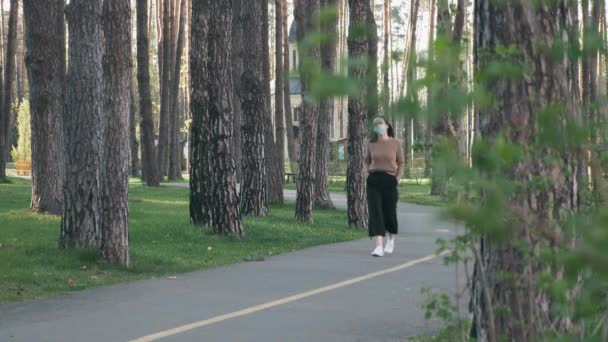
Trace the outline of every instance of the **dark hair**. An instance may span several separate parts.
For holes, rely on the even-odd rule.
[[[387,126],[388,126],[387,131],[387,135],[392,138],[395,138],[395,132],[393,126],[382,116],[377,116],[374,120],[378,119],[382,119]],[[374,143],[378,141],[378,134],[374,131],[372,131],[371,136],[370,142]]]

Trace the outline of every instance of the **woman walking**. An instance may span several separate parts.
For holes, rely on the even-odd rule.
[[[397,209],[398,193],[397,189],[398,183],[403,171],[404,163],[402,150],[399,140],[395,139],[394,128],[382,117],[374,118],[374,132],[368,146],[367,156],[365,161],[369,175],[367,179],[367,194],[369,213],[368,232],[370,238],[375,238],[376,246],[372,253],[373,256],[379,257],[383,256],[385,252],[389,254],[394,251],[395,243],[395,237],[398,232]],[[387,246],[383,247],[383,240],[388,230]]]

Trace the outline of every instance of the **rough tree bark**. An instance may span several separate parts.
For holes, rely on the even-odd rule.
[[[103,60],[104,92],[104,105],[105,117],[102,123],[104,127],[101,173],[101,256],[109,262],[125,266],[130,264],[129,251],[128,195],[129,175],[129,151],[126,147],[129,143],[129,129],[131,97],[131,92],[124,90],[132,88],[131,49],[131,0],[125,0],[103,1],[103,30],[105,42],[105,54]]]
[[[241,124],[242,118],[241,107],[240,86],[243,63],[242,55],[243,33],[243,26],[241,14],[242,12],[242,0],[233,0],[233,29],[232,33],[233,65],[233,99],[234,107],[233,128],[234,150],[234,156],[237,167],[237,179],[240,183],[242,180],[241,167],[241,157],[242,153],[241,142]]]
[[[147,186],[158,186],[160,182],[160,178],[154,140],[154,127],[152,111],[149,58],[149,28],[147,27],[148,21],[148,0],[137,0],[137,75],[139,99],[140,126],[142,141],[142,177]]]
[[[263,95],[266,107],[265,113],[265,155],[267,162],[266,176],[267,176],[267,195],[269,203],[283,203],[283,160],[279,161],[277,146],[275,139],[275,130],[273,127],[273,112],[271,106],[270,81],[270,67],[269,30],[269,10],[268,1],[262,1],[263,11],[261,19],[263,31],[262,30],[263,49],[262,51],[263,59],[264,90]]]
[[[27,56],[26,61],[28,71],[31,115],[32,177],[32,186],[31,209],[39,212],[60,215],[62,210],[64,166],[63,121],[66,79],[66,52],[65,43],[64,0],[46,1],[43,6],[37,0],[24,0],[24,15],[27,28],[26,33]]]
[[[287,134],[287,145],[288,157],[290,165],[290,170],[293,174],[297,172],[297,157],[295,151],[293,116],[291,104],[290,77],[290,59],[289,42],[287,0],[280,0],[284,9],[283,30],[284,68],[284,83],[283,81],[285,119]]]
[[[282,183],[285,171],[284,165],[285,159],[285,116],[283,96],[289,96],[284,94],[285,71],[283,53],[283,24],[285,8],[283,7],[282,0],[274,0],[275,8],[275,80],[275,121],[276,159],[280,164],[277,177]],[[282,184],[280,187],[282,193]]]
[[[102,61],[103,53],[102,0],[71,0],[66,9],[69,34],[68,45],[69,57],[64,128],[65,154],[65,167],[63,213],[61,225],[60,246],[64,248],[74,247],[79,248],[98,248],[100,243],[100,166],[103,135],[102,124],[105,120],[103,112],[103,76]]]
[[[210,225],[216,233],[230,234],[239,237],[244,235],[239,209],[236,185],[236,167],[233,153],[232,100],[233,96],[231,39],[233,11],[232,1],[222,2],[205,0],[193,2],[193,22],[191,56],[192,84],[192,113],[193,117],[191,181],[191,218],[194,223],[201,223]]]
[[[137,100],[136,85],[135,78],[131,76],[130,97],[130,108],[129,131],[130,157],[130,172],[132,177],[137,177],[139,174],[139,144],[137,138]]]
[[[212,225],[213,205],[211,198],[211,192],[213,184],[211,180],[212,175],[210,153],[211,155],[211,130],[209,116],[209,92],[210,82],[208,70],[209,66],[209,31],[211,23],[209,9],[211,0],[192,1],[192,17],[190,60],[191,80],[191,106],[192,120],[190,136],[190,167],[189,171],[190,193],[190,217],[191,223],[201,225]]]
[[[320,60],[320,45],[314,43],[303,45],[303,41],[307,35],[319,32],[319,28],[314,17],[318,12],[320,5],[319,0],[298,0],[295,4],[294,16],[296,21],[301,84],[302,92],[302,114],[300,120],[300,148],[297,181],[297,191],[295,216],[298,221],[313,223],[313,208],[315,196],[315,180],[317,133],[319,112],[319,105],[313,102],[310,97],[311,70],[305,68],[310,68],[314,60]]]
[[[334,116],[334,96],[320,100],[319,123],[317,135],[316,162],[315,207],[321,208],[335,208],[330,197],[328,182],[329,182],[329,170],[330,132],[331,122]],[[337,27],[337,21],[335,17],[326,16],[322,24],[322,31],[326,35],[321,46],[321,68],[324,73],[331,74],[335,73],[337,38],[335,34]],[[321,0],[322,11],[334,11],[336,8],[336,0]]]
[[[500,176],[521,185],[506,201],[508,208],[504,215],[508,231],[502,240],[483,238],[475,252],[477,261],[472,297],[476,317],[473,322],[478,341],[516,340],[521,341],[542,340],[544,331],[550,327],[558,334],[573,328],[571,324],[552,309],[551,297],[543,293],[540,274],[545,268],[538,263],[540,247],[567,247],[570,243],[563,233],[570,215],[577,209],[578,185],[576,179],[576,149],[565,144],[557,148],[546,146],[534,146],[539,135],[539,114],[556,105],[564,109],[554,111],[557,133],[562,141],[567,141],[566,116],[577,116],[580,112],[571,79],[573,73],[571,60],[566,56],[556,58],[549,47],[557,45],[571,46],[567,33],[572,29],[569,0],[559,0],[545,6],[538,6],[528,1],[498,2],[491,0],[480,0],[475,3],[475,57],[478,69],[483,69],[500,57],[498,49],[505,46],[515,46],[519,52],[511,61],[526,68],[525,75],[515,78],[494,78],[481,84],[494,98],[495,104],[488,108],[482,108],[479,114],[481,129],[485,141],[493,143],[501,131],[507,143],[521,145],[523,154],[516,162]],[[542,181],[543,187],[528,186],[529,180],[535,177]],[[493,316],[495,310],[511,314]]]
[[[243,31],[243,60],[247,61],[244,65],[240,83],[241,89],[241,103],[243,123],[242,128],[242,142],[243,154],[241,162],[242,176],[240,195],[240,207],[242,215],[264,216],[268,215],[268,207],[266,166],[274,161],[267,160],[265,153],[268,144],[265,144],[265,124],[266,106],[265,99],[260,95],[264,93],[265,86],[264,67],[265,63],[263,50],[267,48],[267,42],[263,40],[263,25],[260,19],[263,15],[264,7],[260,1],[243,1],[242,21],[243,25],[247,29]]]
[[[170,112],[171,108],[171,83],[173,70],[171,70],[171,26],[174,21],[172,16],[171,5],[172,1],[179,1],[177,0],[163,0],[162,55],[162,66],[160,63],[158,67],[162,70],[161,87],[161,102],[158,139],[157,154],[159,173],[162,180],[168,173],[169,157],[169,144],[170,124],[171,116]]]
[[[373,101],[369,95],[370,88],[369,84],[370,68],[369,63],[374,63],[373,59],[367,58],[370,54],[370,31],[369,19],[370,5],[368,0],[349,0],[350,11],[349,16],[348,55],[351,60],[360,62],[365,59],[367,63],[349,63],[349,77],[356,79],[360,82],[358,95],[348,98],[348,136],[347,191],[348,219],[349,225],[363,228],[368,226],[368,216],[366,178],[367,171],[364,163],[367,146],[367,120],[370,114],[368,110],[369,106],[368,101]],[[361,27],[365,27],[365,32],[361,33]]]
[[[171,123],[170,136],[169,173],[168,175],[170,180],[182,179],[182,161],[180,157],[181,146],[180,141],[181,134],[180,130],[183,122],[180,117],[179,104],[179,89],[181,78],[182,57],[184,48],[186,13],[187,15],[186,0],[180,0],[181,4],[179,7],[179,16],[177,40],[175,48],[175,57],[172,61],[174,78],[173,76],[171,87]]]
[[[12,118],[12,105],[13,85],[15,81],[15,60],[17,37],[17,24],[19,4],[19,0],[11,0],[8,28],[8,34],[4,72],[3,99],[2,104],[0,140],[0,177],[6,177],[5,170],[6,162],[10,154],[11,146],[11,136],[14,125],[14,121]]]
[[[213,219],[212,226],[217,233],[225,233],[240,237],[244,235],[240,214],[237,194],[236,165],[233,157],[232,132],[232,97],[233,87],[231,69],[232,57],[231,52],[232,12],[232,2],[228,1],[222,2],[214,1],[211,7],[211,18],[209,46],[209,66],[208,70],[210,79],[209,96],[209,116],[212,129],[212,152],[211,165],[213,173],[212,197],[214,201]]]
[[[371,5],[366,7],[366,28],[368,48],[367,53],[368,62],[367,65],[367,79],[366,108],[368,112],[367,116],[370,123],[378,114],[379,99],[378,92],[378,38],[377,25],[374,16],[373,5]]]

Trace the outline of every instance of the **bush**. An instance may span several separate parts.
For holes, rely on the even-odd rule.
[[[21,104],[18,109],[18,137],[17,146],[12,148],[11,155],[14,161],[21,160],[31,161],[31,138],[30,105],[28,100],[26,98]]]

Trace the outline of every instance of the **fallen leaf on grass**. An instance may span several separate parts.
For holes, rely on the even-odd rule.
[[[81,269],[82,270],[84,271],[88,269],[89,268],[85,265],[86,266],[82,266]]]
[[[72,286],[76,284],[76,280],[71,278],[69,278],[68,281],[67,281],[70,286]]]

